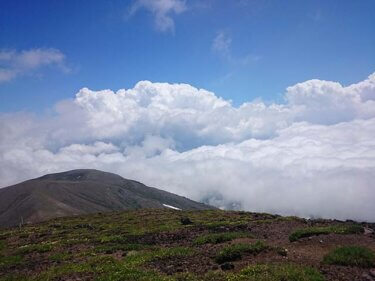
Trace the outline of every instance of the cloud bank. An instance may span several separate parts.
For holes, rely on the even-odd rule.
[[[12,50],[0,50],[0,83],[9,81],[19,76],[27,74],[31,74],[43,67],[48,66],[54,66],[67,73],[69,70],[65,63],[65,56],[60,50],[54,49],[31,49],[29,50],[18,51]]]
[[[55,106],[56,115],[50,116],[36,116],[30,113],[0,114],[0,187],[48,173],[78,168],[94,168],[117,173],[123,176],[182,195],[222,207],[309,217],[323,217],[375,221],[375,186],[373,182],[375,175],[375,73],[365,80],[347,87],[336,82],[317,80],[302,82],[287,88],[285,94],[285,102],[280,104],[269,104],[259,101],[245,103],[238,107],[208,91],[184,84],[153,83],[143,80],[130,89],[94,91],[85,88],[81,89],[72,100],[62,101]]]

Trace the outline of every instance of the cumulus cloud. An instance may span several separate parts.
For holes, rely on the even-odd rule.
[[[32,73],[45,66],[55,66],[64,72],[68,72],[69,70],[65,63],[65,55],[60,51],[56,49],[33,49],[29,50],[18,51],[12,50],[0,50],[0,83],[3,82],[9,81],[19,76]]]
[[[132,6],[130,10],[130,15],[135,14],[138,10],[143,9],[147,10],[153,14],[155,23],[156,29],[162,32],[166,32],[169,31],[174,32],[174,21],[172,17],[174,13],[176,15],[185,11],[187,8],[185,1],[181,0],[136,0]]]
[[[280,104],[266,104],[260,101],[247,102],[238,107],[208,91],[184,84],[152,83],[148,81],[140,81],[132,89],[93,91],[87,88],[80,89],[73,100],[63,101],[56,105],[56,114],[48,118],[25,113],[0,114],[0,185],[4,186],[25,179],[47,173],[79,168],[94,168],[113,172],[193,199],[207,202],[223,208],[232,208],[292,215],[375,221],[375,191],[372,181],[375,175],[375,74],[362,81],[347,87],[332,81],[312,80],[296,84],[286,89],[285,102]]]

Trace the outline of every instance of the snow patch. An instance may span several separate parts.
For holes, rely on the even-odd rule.
[[[182,210],[182,209],[169,205],[165,204],[161,204],[165,207],[170,208],[176,210]]]

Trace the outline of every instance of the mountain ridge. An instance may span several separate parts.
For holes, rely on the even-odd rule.
[[[185,210],[194,210],[213,209],[214,207],[197,202],[181,196],[152,187],[147,186],[137,181],[126,179],[116,174],[101,171],[92,169],[79,169],[59,173],[49,174],[0,189],[0,227],[14,226],[21,222],[28,223],[39,222],[57,217],[113,211],[126,210],[145,208],[167,208],[166,205]]]

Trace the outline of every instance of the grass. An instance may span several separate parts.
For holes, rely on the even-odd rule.
[[[359,225],[335,225],[337,226],[315,227],[311,227],[299,229],[294,232],[289,236],[289,240],[292,242],[296,241],[302,238],[314,236],[318,235],[335,233],[336,234],[356,234],[363,233],[363,227]]]
[[[220,271],[210,272],[202,276],[196,276],[190,273],[180,274],[174,277],[174,281],[323,281],[325,280],[321,273],[314,268],[292,264],[257,264],[248,266],[236,273],[231,273],[227,274]]]
[[[288,255],[287,249],[273,245],[271,237],[269,242],[239,243],[233,242],[226,245],[219,243],[228,242],[243,237],[251,237],[248,228],[253,229],[255,237],[266,237],[269,228],[281,221],[291,221],[303,226],[303,221],[293,217],[283,217],[243,212],[214,210],[198,211],[147,210],[138,210],[59,218],[43,223],[11,229],[0,229],[0,281],[46,281],[77,278],[101,281],[133,280],[138,281],[233,281],[258,280],[275,281],[286,280],[319,281],[323,280],[317,271],[307,267],[284,264],[256,265],[243,269],[237,264],[234,270],[215,270],[219,265],[212,265],[216,261],[220,263],[242,259],[254,263],[264,258],[254,256],[266,250],[268,255],[287,263],[293,261],[293,254],[288,259],[279,257]],[[293,235],[298,239],[319,233],[357,233],[363,231],[359,225],[351,226],[334,222],[336,226],[305,228]],[[188,217],[194,224],[186,225],[181,224],[181,217]],[[34,264],[43,264],[42,270]],[[272,224],[263,228],[260,224]],[[178,266],[171,269],[169,265]],[[180,270],[188,272],[176,272]]]
[[[6,242],[4,241],[0,241],[0,253],[4,250],[6,246]]]
[[[129,264],[136,265],[142,265],[148,262],[159,259],[164,259],[172,257],[177,257],[175,258],[182,257],[192,255],[195,253],[194,249],[183,247],[174,247],[170,248],[157,248],[150,251],[151,250],[143,251],[135,251],[129,252],[127,257],[125,257],[124,261]]]
[[[347,246],[345,247],[340,247],[333,250],[324,257],[323,262],[327,264],[341,265],[346,266],[354,266],[366,268],[375,266],[375,254],[369,249],[364,247],[356,246]]]
[[[165,281],[174,280],[169,277],[161,275],[156,272],[142,268],[140,266],[152,260],[161,259],[171,257],[179,257],[194,254],[193,250],[189,248],[179,247],[174,248],[156,248],[150,251],[134,251],[122,260],[116,260],[111,256],[100,256],[94,257],[83,263],[70,263],[59,266],[52,267],[33,280],[41,281],[48,280],[52,280],[60,277],[78,273],[92,274],[96,276],[95,281],[118,281],[122,280],[137,281]]]
[[[13,256],[4,256],[0,255],[0,269],[3,269],[14,266],[21,264],[23,260],[21,256],[17,255]]]
[[[65,253],[57,253],[50,255],[49,258],[51,261],[57,262],[60,262],[68,260],[72,257],[72,255]]]
[[[150,248],[149,246],[141,244],[110,244],[108,245],[100,245],[95,247],[94,251],[97,253],[101,253],[110,254],[114,253],[118,251],[138,251]]]
[[[217,244],[233,240],[239,238],[250,237],[250,233],[240,232],[227,232],[223,233],[213,233],[197,237],[194,241],[195,245],[212,244]]]
[[[242,270],[235,276],[229,280],[238,281],[257,281],[259,280],[266,281],[324,281],[324,277],[315,269],[309,267],[293,265],[294,264],[282,264],[278,265],[253,265],[249,266]]]
[[[234,260],[239,260],[241,259],[243,254],[257,254],[268,249],[269,249],[269,247],[261,241],[257,241],[256,243],[252,244],[244,244],[242,243],[238,244],[234,244],[226,247],[219,251],[215,258],[215,261],[220,264],[225,262],[236,261]]]
[[[43,253],[51,251],[53,247],[52,244],[46,243],[44,244],[37,244],[25,245],[18,248],[17,253],[20,254],[28,254],[34,252]]]

